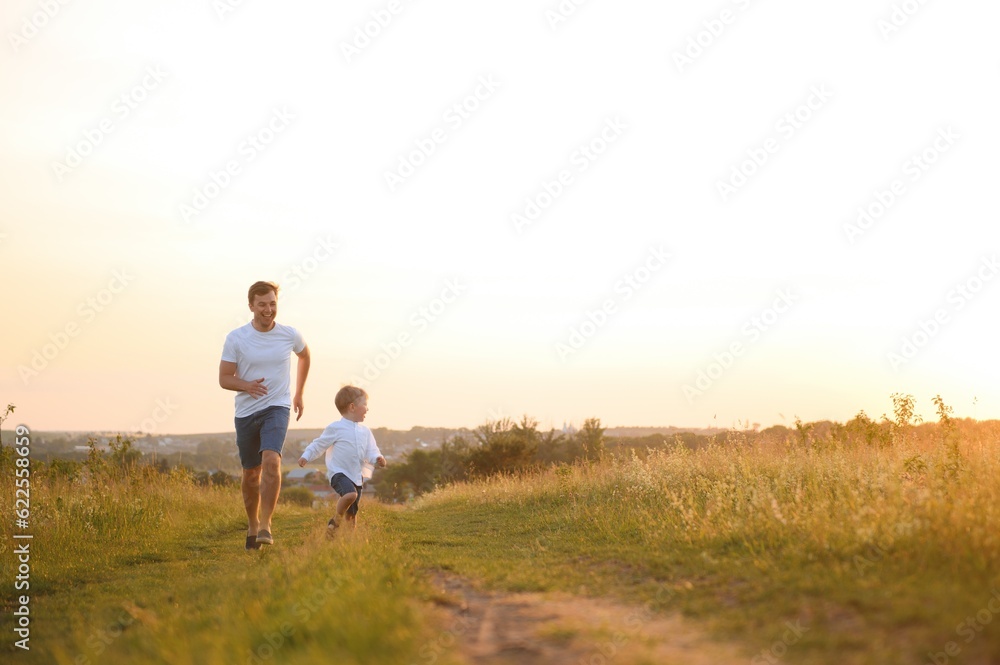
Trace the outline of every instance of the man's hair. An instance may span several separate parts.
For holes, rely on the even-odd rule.
[[[272,282],[258,281],[251,286],[248,292],[248,300],[250,305],[253,305],[255,297],[265,295],[274,290],[275,296],[277,296],[279,289],[278,285]]]
[[[335,396],[335,404],[341,415],[346,413],[350,404],[362,397],[368,397],[366,391],[358,387],[348,385],[341,388]]]

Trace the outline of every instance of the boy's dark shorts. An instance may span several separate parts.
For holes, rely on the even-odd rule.
[[[244,469],[252,469],[262,465],[262,451],[271,450],[281,455],[290,417],[290,407],[274,405],[245,417],[235,417],[235,424],[237,443],[241,464]]]
[[[357,497],[347,511],[347,515],[355,516],[358,512],[361,495],[363,487],[355,485],[353,481],[343,473],[339,472],[333,475],[330,482],[331,486],[336,493],[341,496],[353,492],[357,492]]]

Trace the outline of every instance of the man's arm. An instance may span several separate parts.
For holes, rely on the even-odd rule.
[[[296,382],[296,390],[293,399],[293,405],[296,415],[296,422],[300,419],[304,409],[302,396],[310,365],[310,353],[307,344],[300,353],[296,354],[298,358]]]
[[[268,391],[267,387],[263,384],[264,378],[262,378],[252,381],[243,380],[236,376],[237,368],[237,363],[224,360],[220,362],[219,377],[219,383],[222,388],[234,391],[243,391],[248,393],[255,399],[266,395]]]

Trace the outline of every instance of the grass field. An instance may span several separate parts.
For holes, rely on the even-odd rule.
[[[788,441],[740,431],[698,452],[671,444],[633,455],[443,488],[405,507],[366,504],[358,531],[329,541],[325,535],[326,512],[282,504],[275,522],[277,545],[249,555],[241,549],[244,520],[237,489],[200,488],[181,476],[123,475],[85,480],[38,474],[32,483],[31,652],[14,649],[12,581],[16,565],[9,522],[0,525],[0,563],[6,588],[0,631],[5,663],[447,663],[461,660],[455,640],[444,640],[439,593],[430,583],[433,571],[450,571],[481,590],[541,592],[647,608],[656,616],[677,616],[740,651],[740,663],[991,663],[1000,659],[1000,627],[991,623],[1000,606],[1000,574],[997,569],[1000,486],[1000,423],[943,420],[938,424],[895,428],[884,441],[846,436],[811,437],[806,427]],[[12,470],[6,468],[0,484],[5,497],[13,496]],[[559,638],[559,629],[538,625],[539,634]]]
[[[1000,589],[1000,573],[997,569],[1000,486],[1000,431],[995,423],[975,424],[956,425],[957,451],[942,439],[940,427],[924,427],[920,435],[886,448],[770,443],[737,433],[728,442],[693,453],[682,447],[587,466],[563,467],[532,478],[506,479],[449,488],[427,497],[408,516],[407,528],[425,564],[442,566],[505,589],[558,590],[652,602],[662,610],[677,610],[706,624],[721,638],[739,640],[753,657],[774,648],[789,662],[842,663],[915,663],[941,651],[947,662],[992,662],[1000,656],[1000,627],[991,626],[993,589]],[[793,644],[782,644],[790,622],[805,629]],[[949,641],[959,650],[955,660],[945,652]]]
[[[387,510],[368,510],[366,526],[353,537],[330,541],[325,538],[326,517],[312,509],[281,505],[277,546],[248,554],[242,547],[245,523],[238,489],[223,490],[199,487],[182,479],[156,476],[133,481],[119,479],[99,488],[80,482],[35,483],[32,494],[33,522],[31,589],[32,630],[29,653],[12,647],[12,594],[3,595],[4,662],[61,663],[312,663],[331,660],[344,663],[403,662],[429,639],[431,627],[422,620],[421,593],[399,535],[399,521]],[[10,534],[3,533],[4,579],[12,579]]]

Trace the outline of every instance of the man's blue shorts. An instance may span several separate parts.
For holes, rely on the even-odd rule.
[[[343,473],[337,472],[331,478],[331,486],[336,493],[341,496],[354,492],[358,493],[356,499],[348,509],[347,514],[353,516],[357,514],[362,491],[362,487],[355,485],[351,479]]]
[[[244,469],[252,469],[262,465],[262,451],[269,450],[281,454],[290,418],[290,407],[275,405],[245,417],[235,417],[235,424],[237,443],[241,464]]]

